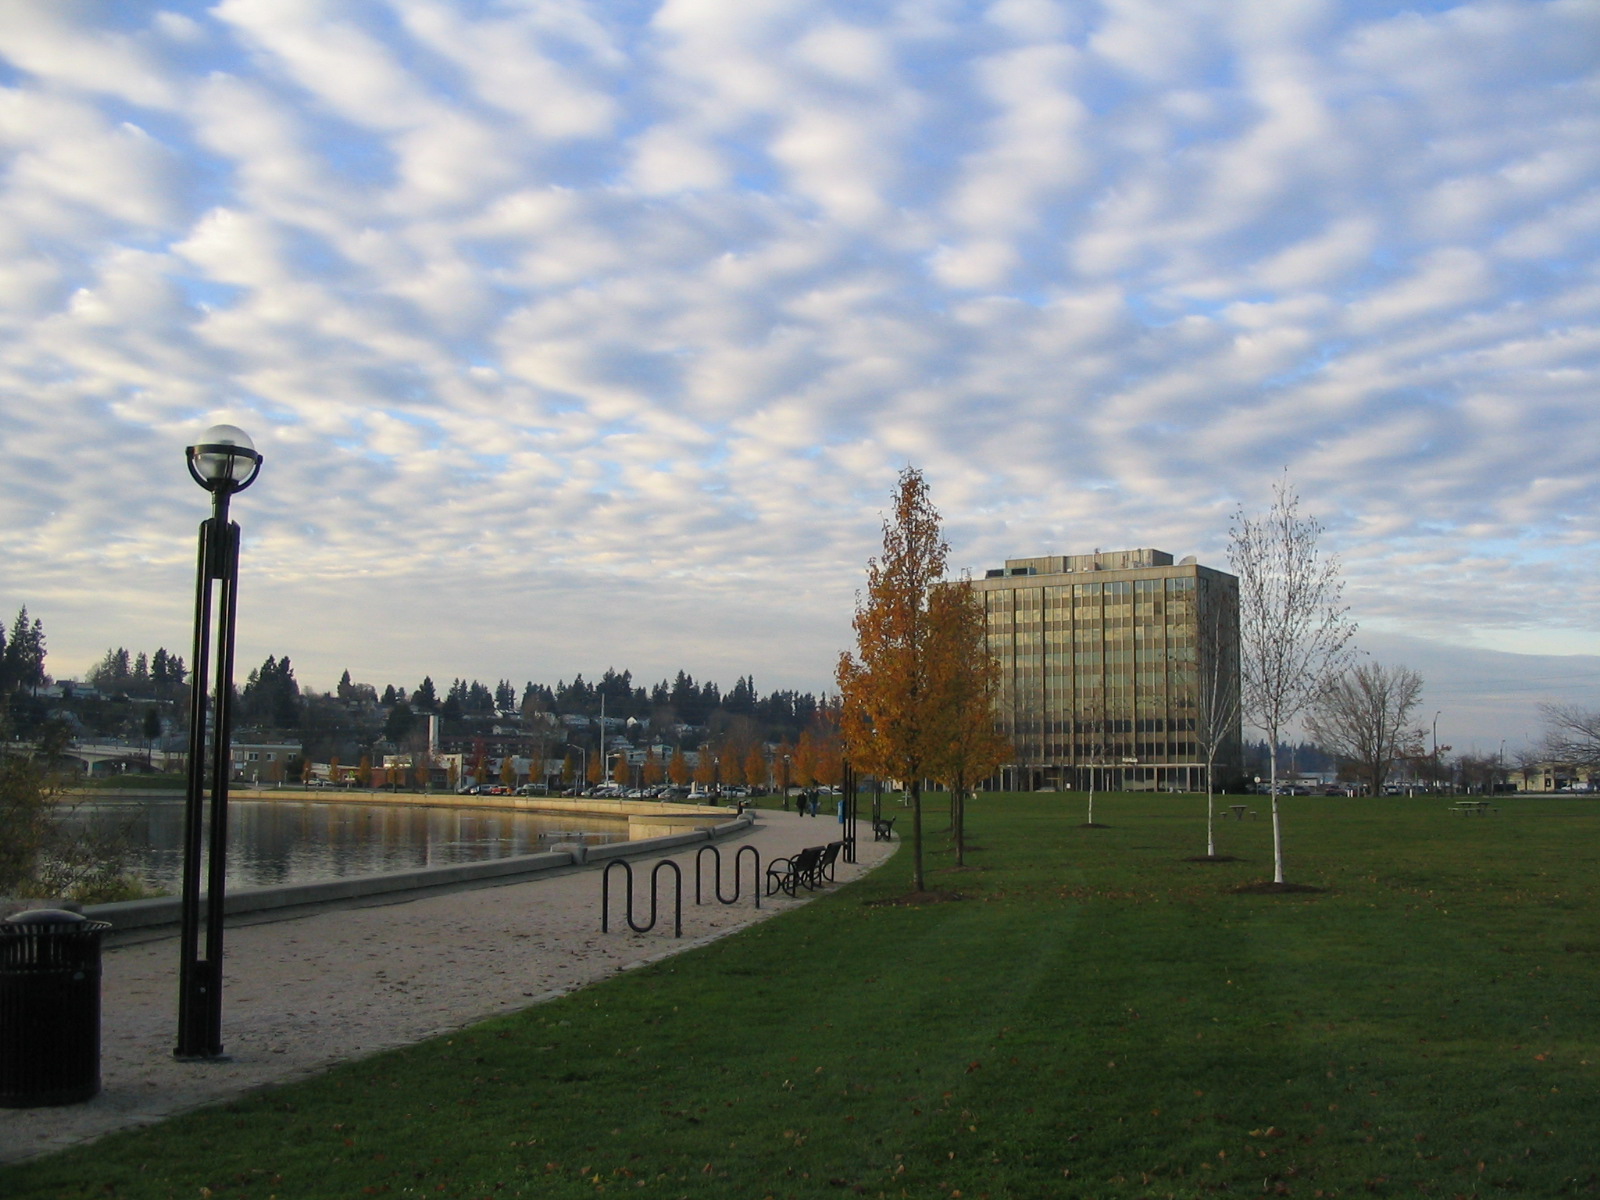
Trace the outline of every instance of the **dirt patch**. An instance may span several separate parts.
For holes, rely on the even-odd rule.
[[[871,907],[885,906],[910,907],[957,901],[963,901],[968,898],[960,892],[948,891],[923,891],[907,893],[901,896],[866,902],[866,906]]]
[[[1227,890],[1232,894],[1251,895],[1296,894],[1309,894],[1326,893],[1331,889],[1304,884],[1265,882],[1240,885]]]
[[[1199,855],[1185,858],[1181,861],[1196,863],[1206,863],[1211,864],[1244,861],[1236,856],[1228,855]]]

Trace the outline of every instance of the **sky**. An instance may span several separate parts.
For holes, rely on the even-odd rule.
[[[1340,562],[1364,650],[1423,671],[1441,740],[1462,746],[1534,736],[1543,699],[1600,706],[1600,6],[1589,0],[1380,3],[1375,0],[850,0],[241,0],[173,5],[0,0],[0,606],[42,619],[55,676],[80,676],[111,646],[186,653],[192,636],[196,525],[210,511],[182,453],[212,423],[237,423],[265,455],[260,479],[232,505],[243,532],[238,663],[288,655],[303,687],[475,679],[549,682],[616,670],[818,692],[828,690],[898,472],[909,464],[926,475],[958,572],[1032,555],[1152,546],[1224,569],[1233,517],[1265,511],[1285,471]]]

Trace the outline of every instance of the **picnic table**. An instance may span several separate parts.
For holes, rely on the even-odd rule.
[[[1487,816],[1491,811],[1498,814],[1499,808],[1486,800],[1460,800],[1450,806],[1450,811],[1457,815],[1467,816],[1472,815]]]
[[[1242,804],[1230,805],[1230,811],[1235,819],[1242,821],[1247,810],[1247,806]]]

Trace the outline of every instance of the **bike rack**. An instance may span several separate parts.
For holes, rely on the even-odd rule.
[[[635,922],[633,912],[633,873],[631,864],[624,860],[618,859],[607,864],[602,877],[602,932],[609,932],[609,881],[611,870],[616,867],[624,868],[627,878],[626,920],[633,932],[646,933],[654,928],[658,918],[658,877],[663,869],[670,867],[675,877],[675,920],[674,937],[682,937],[682,904],[683,882],[681,869],[675,861],[669,859],[658,862],[651,872],[650,917],[648,924],[640,925]]]
[[[708,852],[713,855],[714,878],[714,891],[718,902],[727,905],[739,901],[741,889],[739,869],[744,854],[748,852],[753,858],[752,889],[756,907],[760,908],[761,896],[761,872],[759,851],[751,845],[741,846],[736,853],[733,868],[733,896],[727,897],[722,896],[721,879],[722,862],[719,848],[711,845],[700,847],[695,860],[695,905],[702,905],[702,873],[701,868],[703,857]]]

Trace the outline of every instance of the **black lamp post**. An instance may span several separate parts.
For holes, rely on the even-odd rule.
[[[221,1057],[221,972],[227,836],[227,797],[231,763],[231,714],[239,529],[228,517],[230,497],[253,483],[263,461],[247,434],[234,426],[220,425],[207,430],[199,443],[186,448],[188,468],[194,480],[213,495],[213,515],[200,526],[190,705],[190,732],[185,813],[178,1042],[173,1054],[180,1059],[203,1060]],[[209,838],[205,900],[205,958],[200,957],[201,898],[200,868],[206,823],[207,765],[210,769]],[[207,677],[213,666],[214,661],[211,758],[206,760]],[[217,584],[215,637],[212,630],[214,580]]]

